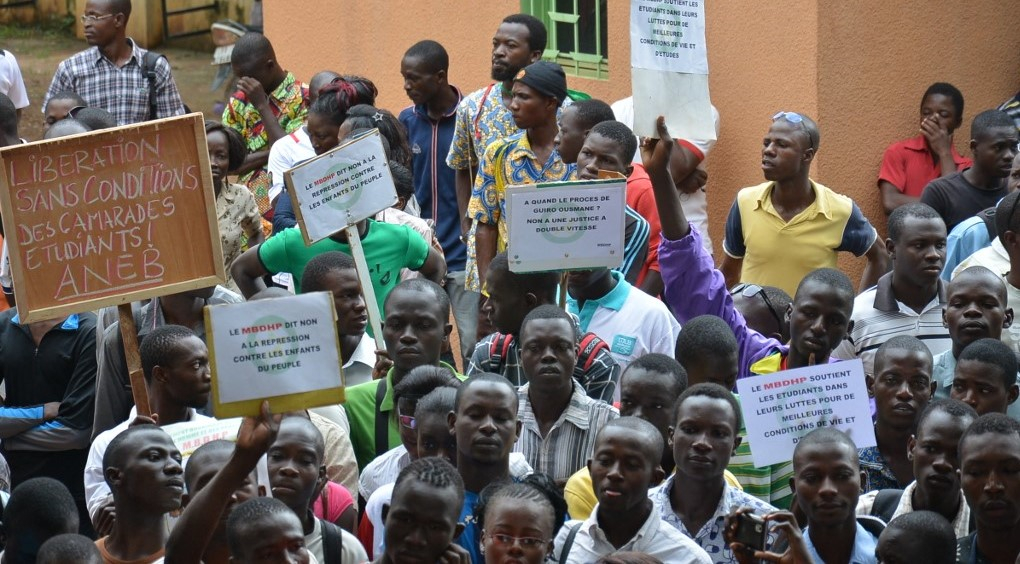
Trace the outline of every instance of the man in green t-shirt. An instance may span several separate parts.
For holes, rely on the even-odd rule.
[[[344,405],[350,426],[350,436],[360,471],[377,456],[401,444],[396,415],[413,417],[413,413],[394,413],[396,406],[393,400],[393,388],[412,370],[421,366],[434,366],[446,368],[456,375],[456,369],[440,360],[441,348],[447,340],[452,328],[449,322],[450,302],[447,294],[438,284],[419,278],[401,282],[390,293],[385,302],[382,334],[386,348],[386,354],[393,363],[385,378],[347,388]],[[387,437],[377,436],[377,430],[387,429]]]
[[[423,277],[438,283],[445,277],[446,267],[443,257],[410,227],[366,219],[356,224],[362,241],[373,287],[381,312],[387,295],[400,281],[400,269],[405,268],[419,272]],[[327,238],[306,246],[301,232],[297,226],[284,230],[261,244],[251,248],[235,260],[231,268],[231,274],[241,293],[248,298],[265,288],[262,276],[284,272],[293,274],[296,293],[301,293],[300,278],[306,265],[312,258],[324,252],[337,251],[352,254],[345,231],[341,231]]]

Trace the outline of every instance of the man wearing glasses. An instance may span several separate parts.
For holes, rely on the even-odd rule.
[[[115,116],[118,124],[122,125],[184,114],[185,108],[171,73],[171,68],[165,57],[157,57],[151,64],[152,77],[147,76],[146,51],[125,35],[131,11],[131,0],[89,0],[81,17],[86,41],[91,47],[61,62],[47,91],[42,107],[58,92],[69,91],[77,93],[92,107],[104,108]],[[155,88],[155,115],[150,115],[150,91]]]
[[[767,182],[740,190],[732,206],[726,223],[724,245],[725,254],[721,269],[730,287],[739,282],[776,286],[792,295],[806,274],[818,268],[836,268],[837,252],[846,250],[857,256],[866,256],[868,262],[861,280],[860,289],[871,287],[886,270],[886,254],[875,230],[854,202],[809,178],[810,166],[818,150],[820,138],[818,127],[811,118],[794,112],[779,112],[773,116],[771,126],[763,141],[761,166]]]
[[[951,349],[952,341],[942,319],[942,311],[946,304],[946,291],[940,275],[946,255],[947,228],[936,211],[925,204],[913,203],[898,207],[889,215],[886,248],[893,261],[892,271],[882,276],[876,286],[856,296],[852,318],[854,324],[846,339],[833,352],[834,357],[844,359],[862,358],[866,375],[874,377],[874,358],[878,348],[889,339],[898,335],[907,335],[919,338],[934,355]]]

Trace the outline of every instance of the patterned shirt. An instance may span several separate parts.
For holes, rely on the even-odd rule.
[[[594,400],[586,396],[581,386],[574,382],[572,396],[565,409],[543,439],[528,395],[530,383],[517,390],[520,404],[519,419],[523,426],[520,436],[514,447],[514,452],[521,452],[536,472],[548,474],[557,482],[564,482],[587,462],[593,452],[597,434],[607,422],[618,417],[618,410],[605,402]]]
[[[723,533],[727,516],[736,508],[750,507],[753,513],[760,516],[776,511],[776,508],[736,488],[724,483],[724,488],[714,515],[705,523],[697,533],[692,535],[687,529],[682,520],[673,509],[670,495],[676,476],[672,475],[664,483],[648,492],[664,521],[695,541],[700,547],[706,551],[715,564],[725,563],[729,564],[738,562],[724,538]],[[776,533],[770,533],[765,549],[772,546],[776,539]]]
[[[520,361],[520,350],[515,338],[511,337],[505,348],[505,352],[498,351],[502,358],[498,359],[492,352],[493,342],[503,334],[495,333],[486,337],[477,344],[470,360],[467,375],[483,372],[493,372],[500,373],[519,388],[527,384],[528,380]],[[575,366],[573,376],[576,382],[580,384],[590,398],[607,402],[612,402],[622,369],[607,349],[599,348],[595,356],[584,360],[590,363],[586,369],[581,358]]]
[[[230,275],[230,267],[232,263],[242,252],[247,246],[247,241],[256,235],[261,227],[260,218],[257,206],[251,193],[242,185],[225,182],[216,200],[217,220],[227,277],[225,287],[231,291],[239,292]]]
[[[156,116],[149,117],[149,83],[142,68],[144,56],[147,51],[128,38],[133,54],[121,68],[104,56],[96,45],[61,62],[51,82],[42,105],[43,112],[51,96],[63,91],[72,91],[81,96],[89,106],[102,108],[113,114],[119,125],[123,125],[184,114],[184,106],[167,60],[161,57],[155,62]]]
[[[263,122],[263,117],[253,104],[247,101],[244,94],[239,91],[234,93],[223,112],[222,119],[223,124],[236,130],[241,136],[249,153],[265,150],[269,149],[269,137]],[[277,119],[285,133],[290,133],[300,128],[304,123],[307,113],[307,86],[296,79],[292,72],[288,72],[285,78],[268,97],[273,116]],[[268,193],[272,180],[265,166],[239,177],[239,181],[247,186],[255,197],[260,214],[265,217],[270,210]]]
[[[899,489],[903,487],[898,481],[877,447],[858,449],[861,470],[866,474],[867,481],[865,491],[871,491],[885,489]]]

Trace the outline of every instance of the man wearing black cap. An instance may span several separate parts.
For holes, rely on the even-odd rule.
[[[475,241],[478,270],[482,285],[490,261],[497,252],[505,250],[508,239],[505,218],[505,190],[508,185],[561,181],[569,179],[575,167],[564,163],[555,147],[555,139],[558,132],[557,111],[567,96],[567,87],[565,73],[558,64],[545,61],[537,61],[521,70],[515,77],[512,89],[512,98],[509,108],[516,125],[522,131],[505,139],[493,143],[487,148],[481,161],[468,209],[468,216],[478,222]]]

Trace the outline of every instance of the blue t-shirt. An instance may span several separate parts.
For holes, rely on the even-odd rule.
[[[460,521],[465,527],[462,533],[456,542],[470,553],[472,564],[483,564],[484,562],[480,549],[480,529],[476,518],[474,514],[474,510],[479,498],[478,494],[469,491],[465,491],[465,496],[461,514]]]
[[[455,130],[457,104],[454,104],[437,122],[429,118],[427,108],[423,105],[406,107],[397,117],[407,130],[413,157],[413,173],[415,196],[420,206],[422,219],[434,219],[437,238],[443,249],[449,272],[464,271],[466,260],[466,247],[461,238],[461,225],[455,185],[455,171],[445,163]],[[462,94],[451,86],[458,93],[458,105]]]

